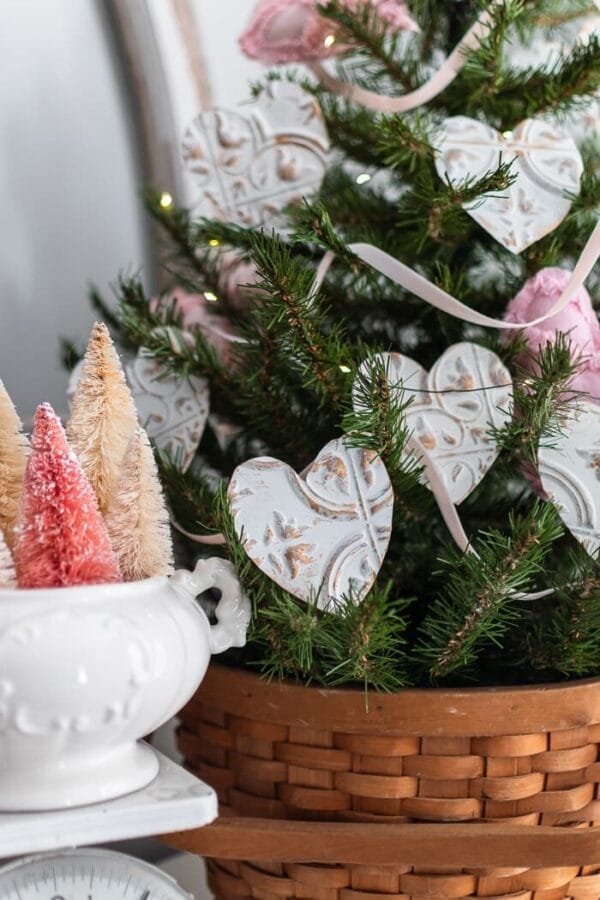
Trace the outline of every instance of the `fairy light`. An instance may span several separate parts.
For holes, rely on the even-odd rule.
[[[336,40],[335,35],[333,34],[328,34],[325,38],[323,42],[323,46],[327,49],[331,48],[335,42]]]
[[[371,175],[368,173],[362,173],[356,177],[356,184],[361,185],[365,184],[371,180]]]
[[[215,302],[219,299],[218,298],[216,294],[210,291],[205,291],[204,294],[205,299],[210,302]]]
[[[511,140],[513,136],[513,132],[509,130],[502,133],[502,137],[506,140]]]
[[[351,372],[351,368],[345,365],[341,365],[340,364],[339,369],[342,373],[347,374]]]
[[[220,241],[218,239],[214,238],[208,241],[208,245],[211,247],[216,247],[220,245]]]
[[[160,206],[164,209],[170,209],[173,205],[173,197],[169,192],[165,191],[161,193],[159,201]]]

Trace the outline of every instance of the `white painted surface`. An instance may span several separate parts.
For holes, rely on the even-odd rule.
[[[206,872],[204,860],[191,854],[182,853],[169,858],[161,863],[159,867],[177,881],[180,887],[192,895],[195,900],[210,900],[214,895],[209,891],[206,881]]]
[[[263,66],[242,56],[238,46],[238,36],[246,25],[256,4],[256,0],[192,0],[197,20],[204,55],[209,72],[212,101],[214,105],[231,106],[249,98],[249,82],[259,80],[266,70]]]
[[[214,821],[217,811],[216,796],[214,790],[178,765],[158,753],[160,766],[155,780],[143,789],[111,801],[96,805],[56,811],[27,813],[0,813],[0,858],[64,848],[97,844],[108,840],[113,841],[200,827]]]

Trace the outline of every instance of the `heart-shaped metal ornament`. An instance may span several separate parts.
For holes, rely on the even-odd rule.
[[[417,361],[398,353],[380,354],[390,386],[402,392],[402,402],[412,401],[405,412],[408,427],[412,433],[414,450],[406,451],[419,459],[417,448],[422,448],[443,479],[447,494],[455,505],[460,504],[475,488],[490,468],[498,455],[498,449],[490,433],[490,427],[500,428],[510,417],[512,382],[510,374],[497,355],[485,348],[469,342],[463,342],[452,346],[440,357],[428,373]],[[355,409],[359,410],[358,389],[354,387]],[[422,472],[423,483],[430,487],[426,475]]]
[[[496,170],[501,163],[513,161],[512,170],[517,176],[513,184],[499,195],[490,195],[464,206],[469,215],[508,250],[519,253],[555,229],[570,211],[572,196],[579,193],[583,165],[580,153],[573,139],[556,125],[541,119],[529,119],[522,122],[511,132],[500,133],[486,124],[464,116],[458,116],[444,120],[436,137],[436,168],[439,176],[455,183],[479,179]]]
[[[216,109],[202,113],[193,122],[184,136],[183,156],[199,190],[198,200],[193,206],[193,214],[254,227],[276,218],[286,206],[316,192],[319,188],[325,174],[329,142],[319,106],[315,98],[299,86],[282,80],[269,82],[257,99],[237,110]]]
[[[336,605],[346,600],[359,603],[371,588],[383,561],[391,534],[393,494],[388,474],[381,460],[374,452],[348,447],[342,438],[328,443],[300,476],[280,460],[261,456],[242,464],[233,473],[228,492],[235,528],[250,559],[272,580],[299,599],[315,601],[321,609],[334,610]]]
[[[600,548],[600,406],[589,401],[581,400],[574,406],[572,414],[563,424],[562,432],[546,446],[542,444],[538,451],[538,469],[543,489],[557,507],[562,521],[591,556],[597,555]]]
[[[140,422],[159,449],[167,451],[183,470],[188,468],[194,457],[204,431],[209,412],[209,385],[206,379],[194,376],[184,378],[168,373],[159,361],[153,358],[142,348],[134,359],[126,365],[126,375],[134,400]]]

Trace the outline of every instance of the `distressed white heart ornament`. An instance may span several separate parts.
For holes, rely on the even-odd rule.
[[[204,431],[209,412],[209,388],[207,379],[194,376],[184,377],[168,374],[160,362],[152,357],[142,348],[134,359],[126,365],[126,375],[134,400],[140,422],[159,449],[168,451],[184,471],[191,464]]]
[[[234,472],[227,491],[236,531],[250,559],[272,580],[299,599],[316,601],[320,608],[331,610],[346,597],[360,603],[373,584],[384,558],[390,538],[393,508],[393,493],[388,474],[381,459],[372,452],[347,446],[342,438],[328,443],[300,476],[279,460],[268,457],[259,457],[242,464]]]
[[[402,391],[402,402],[412,399],[405,412],[407,422],[416,446],[423,449],[441,476],[448,496],[458,506],[476,487],[492,465],[498,454],[498,449],[490,433],[490,425],[499,428],[510,418],[512,383],[510,374],[497,355],[485,348],[469,342],[452,345],[437,361],[428,373],[417,361],[398,353],[384,353],[380,355],[390,385]],[[354,388],[354,407],[359,411],[358,389]],[[421,475],[423,483],[430,487],[424,471]]]
[[[583,165],[581,156],[573,139],[556,125],[540,119],[529,119],[520,123],[513,132],[500,133],[483,123],[461,115],[444,120],[436,139],[436,168],[440,177],[455,182],[463,182],[467,179],[477,180],[496,170],[501,163],[513,161],[512,172],[518,175],[511,186],[497,195],[487,196],[463,207],[471,217],[510,251],[517,254],[556,228],[569,212],[571,200],[566,194],[579,194]]]
[[[326,170],[329,141],[319,106],[314,97],[297,85],[284,81],[271,81],[257,99],[236,111],[217,109],[202,113],[195,119],[184,136],[183,157],[201,193],[193,207],[194,214],[255,227],[276,218],[287,205],[316,192],[320,186]]]
[[[588,401],[580,400],[563,426],[561,434],[553,438],[550,446],[540,445],[538,452],[538,469],[543,489],[557,507],[562,521],[591,556],[597,555],[600,546],[600,406]]]

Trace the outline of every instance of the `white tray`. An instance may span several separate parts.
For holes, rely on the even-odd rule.
[[[18,813],[0,813],[0,858],[18,855],[148,836],[200,827],[210,823],[217,817],[218,811],[216,795],[212,788],[154,749],[161,764],[157,776],[146,788],[110,801],[66,810]]]

